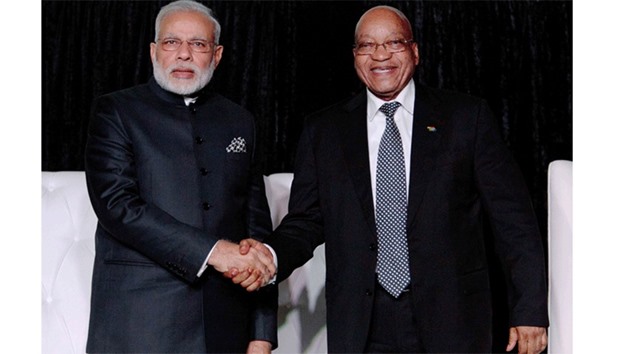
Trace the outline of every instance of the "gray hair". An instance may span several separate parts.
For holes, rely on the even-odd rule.
[[[192,0],[179,0],[170,3],[160,9],[155,22],[155,42],[158,39],[162,20],[167,16],[173,13],[183,11],[196,12],[202,14],[214,23],[215,31],[214,29],[215,44],[218,44],[220,39],[221,27],[214,15],[211,9],[202,4]]]

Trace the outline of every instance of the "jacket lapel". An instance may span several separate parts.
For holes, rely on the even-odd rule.
[[[352,182],[363,211],[364,217],[373,233],[373,235],[376,231],[374,215],[374,205],[372,197],[369,159],[368,154],[367,129],[366,119],[367,115],[366,110],[367,102],[366,91],[364,90],[343,106],[343,116],[335,120],[338,125],[341,145],[344,155],[344,160],[346,165]]]
[[[440,101],[422,85],[417,85],[414,113],[413,139],[412,144],[408,212],[408,230],[410,230],[415,216],[426,191],[428,183],[433,171],[442,133],[443,121],[439,113]],[[376,230],[371,184],[367,136],[366,112],[367,104],[366,92],[363,91],[343,106],[343,116],[334,120],[338,127],[341,145],[343,150],[345,163],[368,225],[374,234]]]
[[[427,189],[427,185],[432,174],[437,154],[442,133],[443,121],[439,114],[439,100],[434,96],[423,85],[417,85],[414,113],[414,118],[411,159],[408,212],[408,231],[410,231],[416,214]]]

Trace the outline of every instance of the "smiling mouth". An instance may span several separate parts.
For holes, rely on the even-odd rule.
[[[371,71],[372,73],[379,74],[389,73],[395,70],[395,67],[375,67],[377,68],[372,68]]]

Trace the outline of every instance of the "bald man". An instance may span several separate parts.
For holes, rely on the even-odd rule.
[[[505,268],[510,315],[510,338],[506,350],[510,351],[518,344],[519,353],[539,353],[546,347],[547,291],[542,241],[528,192],[519,170],[496,127],[496,121],[486,103],[478,98],[424,87],[412,79],[420,57],[409,20],[398,10],[384,5],[368,10],[357,23],[353,53],[355,70],[367,89],[353,98],[328,108],[308,118],[299,142],[288,214],[273,234],[264,240],[275,252],[278,263],[277,281],[282,281],[312,256],[314,248],[325,242],[328,349],[332,353],[465,353],[490,352],[492,348],[492,302],[482,220],[487,216],[491,223],[496,251]],[[263,244],[250,240],[242,242],[241,253],[247,251],[249,245],[268,253]],[[242,284],[243,276],[237,275],[232,281]]]

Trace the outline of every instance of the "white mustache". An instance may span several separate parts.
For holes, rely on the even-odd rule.
[[[200,72],[200,67],[199,69],[197,65],[194,64],[189,63],[185,64],[176,64],[170,67],[166,70],[166,74],[168,75],[177,70],[185,71],[190,70],[194,72],[195,73]]]

